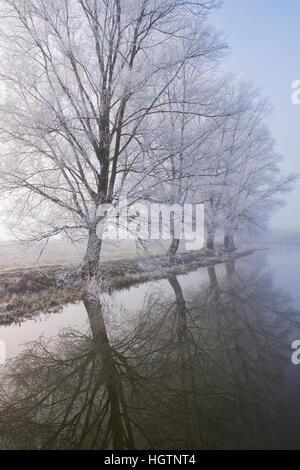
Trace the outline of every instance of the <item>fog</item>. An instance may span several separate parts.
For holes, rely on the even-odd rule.
[[[223,6],[213,13],[213,20],[218,28],[223,30],[231,47],[231,53],[227,58],[223,66],[225,70],[244,75],[258,83],[272,102],[273,112],[269,122],[277,144],[277,151],[283,156],[282,167],[286,171],[290,171],[300,173],[300,138],[299,134],[300,106],[292,104],[291,97],[293,91],[291,87],[294,80],[300,79],[299,61],[300,57],[299,29],[300,23],[300,4],[298,0],[289,0],[288,5],[280,0],[225,0]],[[299,205],[300,195],[300,186],[298,182],[293,193],[286,195],[286,206],[278,211],[271,219],[271,228],[300,229]]]

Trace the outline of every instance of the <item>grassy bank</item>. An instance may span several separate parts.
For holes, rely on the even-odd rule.
[[[0,324],[9,324],[15,322],[19,322],[40,312],[57,312],[68,303],[75,303],[81,300],[87,293],[88,282],[81,279],[76,269],[64,266],[52,266],[41,269],[23,269],[8,271],[0,274]],[[230,252],[226,252],[219,249],[214,253],[209,250],[203,250],[183,253],[171,259],[161,256],[146,256],[134,259],[132,258],[106,261],[102,262],[98,280],[102,290],[110,292],[117,289],[124,289],[137,284],[149,281],[162,279],[174,275],[186,274],[200,267],[210,266],[231,261],[252,254],[257,248],[249,247]]]

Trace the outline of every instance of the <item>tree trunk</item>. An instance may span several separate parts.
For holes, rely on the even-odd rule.
[[[209,279],[211,288],[214,289],[219,290],[219,285],[216,273],[215,268],[214,266],[211,266],[207,268],[208,272]]]
[[[225,229],[224,240],[224,248],[227,250],[231,251],[235,250],[235,246],[233,236],[233,234],[226,230]]]
[[[232,277],[232,276],[235,272],[235,260],[234,260],[230,261],[231,262],[225,264],[226,271],[227,275],[229,278]]]
[[[180,240],[178,239],[173,239],[169,248],[167,252],[167,256],[171,256],[171,257],[176,255],[180,242]]]
[[[178,312],[182,313],[186,313],[186,304],[181,286],[176,276],[172,276],[168,278],[168,280],[174,291],[176,299],[176,304],[178,308]]]
[[[94,350],[96,357],[102,365],[102,370],[103,380],[106,386],[107,394],[110,406],[110,412],[109,425],[111,433],[112,443],[114,449],[124,449],[124,436],[126,436],[122,418],[122,408],[120,399],[122,386],[121,385],[111,346],[108,337],[103,317],[101,304],[94,297],[87,296],[83,300],[88,316],[91,328],[94,346]]]
[[[211,218],[210,213],[206,214],[205,227],[205,247],[210,250],[214,250],[215,245],[214,240],[215,242],[215,230],[216,232],[214,220]]]
[[[208,249],[214,250],[214,243],[215,233],[213,231],[210,230],[207,232],[206,247]]]
[[[89,230],[89,234],[86,252],[81,269],[81,273],[83,277],[92,277],[97,274],[99,267],[99,263],[102,244],[102,239],[98,238],[95,226]]]
[[[169,282],[174,291],[176,299],[176,309],[175,330],[179,341],[181,345],[181,352],[183,355],[183,359],[186,357],[187,360],[189,348],[187,339],[187,309],[186,304],[183,293],[182,288],[176,276],[172,276],[168,278]]]

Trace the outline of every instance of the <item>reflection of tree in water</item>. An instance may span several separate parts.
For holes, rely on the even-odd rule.
[[[94,285],[90,287],[90,294],[84,301],[89,320],[91,333],[85,335],[74,331],[67,331],[51,342],[40,340],[29,345],[23,354],[9,364],[1,393],[0,414],[1,448],[93,448],[116,449],[151,448],[232,448],[264,446],[263,439],[272,423],[272,416],[277,406],[275,395],[281,379],[280,342],[284,335],[284,328],[290,317],[289,301],[283,293],[274,290],[271,275],[252,268],[248,265],[241,269],[229,264],[226,268],[227,277],[218,279],[214,268],[209,267],[207,287],[184,294],[179,281],[175,276],[168,279],[174,295],[168,300],[150,295],[132,330],[126,333],[116,330],[111,334],[107,333],[104,319],[106,315]]]
[[[254,276],[253,274],[245,277],[240,273],[234,273],[234,266],[229,266],[230,279],[218,280],[214,268],[209,268],[209,284],[208,288],[193,296],[188,304],[188,321],[186,341],[189,348],[189,359],[184,365],[185,383],[188,391],[183,398],[184,407],[189,406],[190,413],[185,413],[182,406],[181,422],[185,423],[190,435],[189,442],[204,448],[263,446],[272,424],[271,419],[277,406],[275,392],[281,378],[282,362],[280,358],[281,344],[279,340],[283,341],[282,316],[288,321],[288,305],[286,297],[280,293],[276,293],[272,287],[272,280],[269,275]],[[180,404],[177,403],[177,418]]]

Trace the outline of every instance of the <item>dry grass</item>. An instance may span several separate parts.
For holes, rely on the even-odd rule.
[[[41,312],[47,313],[58,312],[64,305],[77,302],[83,298],[87,294],[86,287],[82,285],[80,288],[72,289],[56,289],[54,288],[46,289],[38,293],[33,293],[27,292],[20,295],[14,294],[3,299],[2,300],[0,306],[0,323],[3,324],[18,322],[23,321],[27,318]]]
[[[12,272],[0,275],[0,323],[4,324],[22,321],[29,317],[40,312],[57,312],[65,305],[69,303],[76,303],[86,295],[88,290],[87,282],[74,275],[73,282],[59,287],[54,283],[56,270],[52,268],[48,273],[36,271],[30,272],[26,271]],[[225,263],[237,258],[251,254],[256,248],[245,248],[229,253],[220,253],[214,256],[210,256],[203,251],[185,253],[170,262],[165,257],[155,256],[137,260],[133,259],[121,260],[103,263],[101,273],[99,273],[99,283],[103,291],[109,291],[128,288],[133,285],[153,280],[162,279],[172,275],[186,274],[202,266],[208,266],[221,263]],[[2,288],[4,282],[7,288]],[[49,285],[45,283],[45,278]]]

